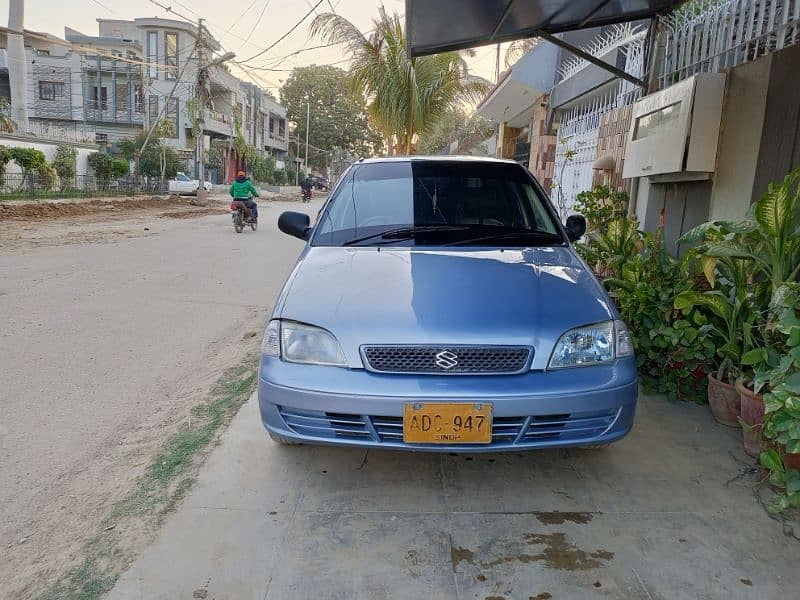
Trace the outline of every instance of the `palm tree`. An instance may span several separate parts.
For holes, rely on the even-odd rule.
[[[396,14],[388,15],[384,7],[379,7],[379,18],[373,20],[374,29],[365,35],[348,20],[333,13],[324,13],[317,16],[311,24],[311,34],[333,44],[343,44],[351,60],[348,82],[352,92],[363,94],[368,100],[367,110],[371,123],[388,139],[390,152],[394,141],[407,154],[412,154],[415,135],[430,131],[445,114],[467,102],[478,102],[490,88],[489,82],[470,73],[462,54],[450,52],[415,58],[410,57],[401,18]]]

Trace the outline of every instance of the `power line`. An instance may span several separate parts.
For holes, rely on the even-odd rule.
[[[114,10],[113,10],[109,7],[98,0],[90,0],[90,1],[104,9],[113,14],[116,14]]]
[[[265,0],[264,4],[260,13],[256,21],[247,36],[243,44],[239,47],[239,51],[248,43],[253,33],[260,23],[269,4],[270,4],[270,0]]]
[[[172,7],[163,4],[157,0],[148,0],[153,4],[160,7],[167,12],[172,14],[194,25],[194,20],[176,11]]]
[[[248,66],[250,70],[262,71],[273,72],[293,72],[297,68],[304,68],[300,67],[285,68],[281,69],[275,68],[260,67]],[[326,63],[318,65],[312,65],[315,66],[334,66],[345,63],[350,61],[351,59],[348,58],[330,63]]]
[[[318,2],[293,26],[283,35],[274,42],[258,53],[248,58],[241,61],[236,61],[237,64],[248,62],[264,54],[273,48],[297,29],[314,11],[324,0],[318,0]],[[151,2],[155,2],[155,0],[150,0]]]

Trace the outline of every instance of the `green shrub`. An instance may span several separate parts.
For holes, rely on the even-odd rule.
[[[6,166],[12,159],[11,153],[9,149],[5,146],[0,145],[0,176],[4,176]]]
[[[285,167],[286,182],[283,184],[294,185],[297,177],[297,172],[294,168],[290,167]]]
[[[91,154],[88,158],[88,164],[93,170],[97,178],[101,180],[107,180],[110,175],[110,166],[113,159],[108,153],[101,152]]]
[[[139,167],[141,174],[150,177],[161,177],[162,159],[164,164],[164,174],[167,179],[174,178],[181,167],[181,161],[178,155],[171,147],[164,145],[159,145],[156,151],[146,151],[141,157]]]
[[[109,173],[112,178],[121,178],[126,176],[129,172],[129,165],[128,161],[120,159],[115,159],[110,162],[109,167]]]
[[[263,183],[271,183],[274,179],[274,169],[275,165],[274,160],[271,156],[260,156],[256,155],[252,160],[250,164],[254,180]]]
[[[273,180],[275,185],[279,185],[279,186],[287,184],[287,174],[286,170],[277,170],[274,174]]]
[[[39,186],[46,192],[58,186],[59,177],[55,168],[45,163],[37,168],[36,170]]]
[[[45,155],[41,151],[31,148],[12,147],[9,152],[12,160],[18,164],[25,174],[36,170],[46,164],[46,160]]]
[[[631,257],[621,266],[619,278],[606,279],[606,284],[612,291],[621,315],[630,328],[640,374],[645,390],[667,394],[671,398],[701,401],[706,400],[706,377],[715,355],[715,345],[711,337],[712,328],[703,312],[690,306],[683,310],[674,308],[676,296],[693,289],[696,278],[691,260],[677,260],[668,255],[660,236],[646,235],[642,252]]]
[[[587,219],[590,231],[605,231],[607,225],[613,221],[623,219],[626,214],[630,196],[624,191],[612,191],[608,186],[598,185],[588,191],[584,191],[578,194],[573,208]]]
[[[76,173],[77,157],[77,150],[72,146],[65,144],[60,144],[57,148],[55,156],[52,165],[56,172],[63,182],[70,180],[75,177]]]

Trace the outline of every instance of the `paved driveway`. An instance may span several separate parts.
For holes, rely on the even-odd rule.
[[[278,446],[270,442],[259,424],[255,397],[241,411],[204,468],[194,491],[170,518],[154,544],[145,551],[109,596],[114,599],[164,598],[249,599],[417,599],[544,600],[550,598],[796,598],[799,545],[783,535],[779,524],[769,519],[754,499],[738,432],[713,424],[705,408],[644,397],[633,433],[624,441],[603,451],[563,451],[469,456]]]

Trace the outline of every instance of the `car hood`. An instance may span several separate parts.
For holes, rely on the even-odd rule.
[[[569,248],[485,249],[391,249],[371,247],[307,247],[289,279],[276,308],[275,316],[320,326],[332,332],[338,339],[352,367],[362,366],[359,349],[364,344],[475,344],[528,345],[534,348],[533,368],[545,368],[553,347],[561,335],[568,329],[617,317],[616,312],[602,287],[580,259]]]

